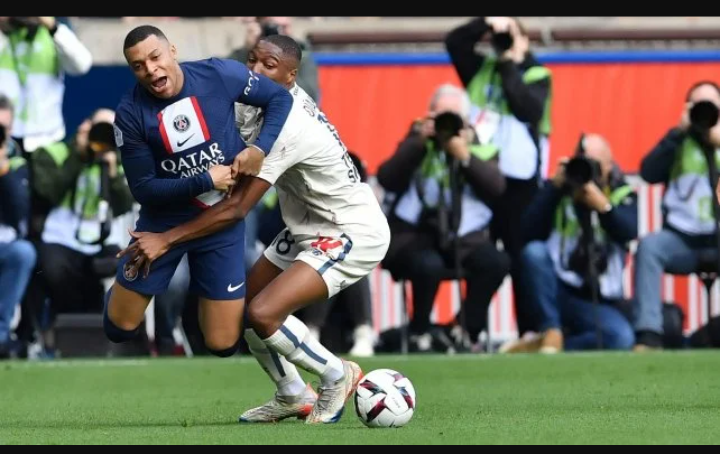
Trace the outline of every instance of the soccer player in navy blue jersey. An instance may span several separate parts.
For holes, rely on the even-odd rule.
[[[305,419],[308,424],[337,423],[362,377],[360,365],[340,359],[311,336],[307,326],[291,314],[304,307],[326,300],[370,274],[384,258],[390,243],[390,230],[387,220],[371,187],[362,182],[336,129],[307,93],[295,83],[302,56],[302,49],[291,37],[273,35],[260,40],[249,53],[248,66],[255,72],[263,74],[284,85],[296,100],[271,153],[264,162],[261,173],[256,177],[244,177],[234,189],[232,195],[191,221],[163,233],[135,232],[137,241],[124,252],[140,259],[132,261],[134,269],[145,271],[174,248],[225,229],[230,225],[241,221],[272,185],[276,187],[283,218],[287,227],[276,239],[250,271],[247,282],[247,312],[245,336],[251,351],[278,388],[275,397],[264,405],[247,411],[239,418],[242,423],[270,423],[294,417]],[[238,104],[235,117],[242,135],[252,144],[264,121],[259,108]],[[319,394],[302,380],[298,367],[320,378]]]
[[[142,232],[165,232],[196,217],[205,210],[223,200],[239,175],[258,176],[266,155],[273,147],[293,105],[293,98],[287,90],[264,76],[253,73],[245,65],[231,60],[213,59],[180,64],[177,60],[177,50],[158,28],[142,25],[130,32],[125,39],[124,54],[138,81],[135,87],[124,96],[117,109],[115,135],[130,188],[137,202],[142,206],[136,230]],[[191,290],[200,296],[200,322],[208,349],[217,356],[226,357],[235,354],[240,339],[245,293],[245,269],[237,258],[244,256],[244,223],[238,223],[210,236],[186,243],[153,264],[151,275],[140,274],[127,255],[120,260],[115,286],[108,292],[104,318],[106,335],[113,342],[129,341],[136,336],[151,298],[165,291],[182,257],[188,255],[191,273]],[[249,148],[236,130],[234,110],[235,102],[256,106],[264,110],[264,123],[257,139]]]

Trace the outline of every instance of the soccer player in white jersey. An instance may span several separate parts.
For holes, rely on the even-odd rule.
[[[245,336],[253,354],[278,387],[275,398],[263,406],[249,411],[240,417],[241,422],[273,422],[292,417],[307,418],[307,423],[334,423],[339,421],[345,406],[362,376],[359,366],[339,359],[311,337],[308,328],[292,314],[303,307],[326,300],[371,273],[384,257],[390,243],[390,231],[387,221],[371,188],[363,183],[337,132],[313,101],[295,82],[302,51],[295,41],[285,36],[276,35],[262,39],[249,54],[248,66],[254,71],[265,75],[288,88],[295,99],[293,108],[275,145],[265,161],[259,177],[243,177],[230,198],[213,207],[194,220],[162,234],[133,233],[137,241],[126,251],[133,254],[137,267],[148,266],[174,246],[222,230],[241,220],[273,184],[277,188],[283,217],[288,228],[279,235],[252,269],[247,282],[247,328]],[[262,111],[244,107],[238,110],[242,133],[252,142],[255,131],[262,123]],[[296,365],[318,376],[322,383],[317,394],[300,378]]]

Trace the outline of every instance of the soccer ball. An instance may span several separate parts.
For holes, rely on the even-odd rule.
[[[416,406],[416,395],[414,387],[410,380],[394,370],[382,369],[370,372],[361,380],[355,393],[355,406],[358,417],[367,427],[376,428],[397,428],[402,427],[409,423],[413,416]]]

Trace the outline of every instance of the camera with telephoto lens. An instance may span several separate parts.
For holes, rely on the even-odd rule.
[[[607,244],[599,243],[596,236],[591,232],[586,231],[586,229],[593,229],[592,222],[592,211],[589,207],[576,205],[575,210],[576,216],[580,224],[581,235],[577,246],[569,258],[568,268],[586,279],[590,278],[590,261],[592,256],[595,262],[595,270],[598,276],[604,274],[608,267],[608,254]],[[566,172],[567,187],[573,192],[583,187],[592,180],[598,187],[602,187],[602,183],[599,179],[601,174],[599,162],[580,156],[569,162]]]
[[[455,252],[453,248],[456,233],[453,230],[453,210],[452,203],[448,203],[444,197],[440,197],[438,205],[434,207],[427,207],[424,202],[419,224],[436,236],[437,247],[445,257],[451,257]],[[465,121],[459,114],[448,111],[438,114],[434,119],[435,134],[431,139],[439,150],[445,150],[448,143],[453,137],[460,136],[461,132],[465,127]],[[423,185],[419,185],[418,190],[421,200],[425,198]],[[452,169],[450,162],[454,160],[451,155],[446,153],[446,164]],[[450,177],[451,182],[455,178]]]
[[[575,210],[576,216],[580,224],[581,235],[577,246],[570,256],[567,268],[583,277],[586,281],[592,277],[590,271],[590,259],[594,257],[595,270],[598,276],[603,274],[608,269],[608,252],[607,245],[598,243],[593,232],[586,231],[586,229],[593,229],[591,213],[588,207],[575,204]],[[565,171],[566,188],[571,194],[581,189],[589,183],[593,182],[601,189],[604,185],[602,178],[602,168],[599,162],[588,157],[584,145],[585,134],[582,134],[578,144],[575,157],[566,164]]]
[[[0,146],[3,146],[7,140],[8,136],[6,129],[3,125],[0,125]]]
[[[602,187],[602,169],[600,163],[585,156],[576,156],[569,161],[566,166],[566,183],[569,188],[574,191],[583,187],[587,184],[593,182],[600,187]]]
[[[575,156],[565,165],[566,184],[566,188],[573,192],[582,188],[589,183],[593,182],[599,187],[603,187],[602,174],[602,168],[599,162],[586,156],[584,145],[585,135],[582,134],[578,143]]]
[[[720,110],[712,101],[701,101],[694,104],[690,110],[689,116],[691,125],[695,128],[702,131],[707,131],[716,125],[720,119]]]
[[[113,215],[110,203],[111,196],[110,191],[110,184],[108,172],[108,163],[102,158],[106,154],[117,150],[115,139],[114,127],[111,123],[101,122],[93,125],[88,133],[87,153],[93,157],[93,164],[99,164],[103,169],[101,173],[100,197],[97,220],[100,221],[99,239],[89,242],[82,238],[80,225],[76,233],[76,238],[80,243],[94,245],[101,245],[103,250],[92,258],[92,267],[96,275],[105,278],[114,275],[118,261],[116,256],[120,249],[116,246],[104,243],[112,232],[112,223]]]
[[[509,31],[505,32],[492,32],[491,41],[492,46],[498,54],[502,54],[512,48],[514,44],[514,39],[511,33]]]
[[[88,145],[89,151],[98,159],[103,155],[108,152],[116,150],[114,127],[111,123],[101,122],[92,126],[88,134]]]
[[[434,120],[435,128],[435,135],[434,140],[438,146],[443,147],[452,137],[460,135],[461,131],[465,126],[465,122],[461,116],[453,112],[444,112],[437,115]]]

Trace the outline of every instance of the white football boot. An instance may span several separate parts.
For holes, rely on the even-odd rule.
[[[312,411],[318,399],[318,395],[309,384],[306,389],[300,396],[280,396],[276,395],[274,399],[262,406],[249,410],[239,417],[239,423],[275,423],[290,418],[305,419]]]

